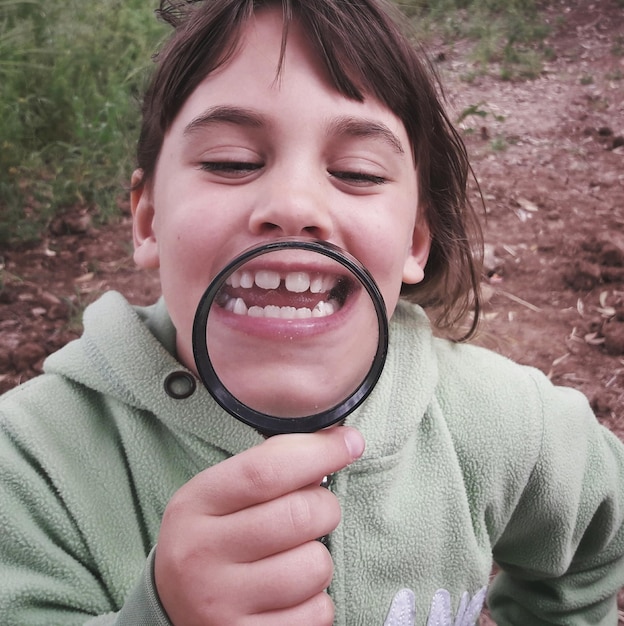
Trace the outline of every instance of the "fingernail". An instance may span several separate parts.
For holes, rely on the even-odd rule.
[[[345,427],[343,431],[345,443],[353,461],[361,457],[365,448],[365,441],[361,434],[356,429]]]

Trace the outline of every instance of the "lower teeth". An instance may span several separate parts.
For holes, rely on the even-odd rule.
[[[264,307],[254,306],[248,307],[242,298],[232,298],[225,304],[224,308],[228,311],[238,315],[247,315],[251,317],[259,317],[281,319],[302,319],[326,317],[335,313],[338,307],[332,302],[321,301],[312,309],[306,307],[298,308],[288,306],[282,307],[271,305]]]

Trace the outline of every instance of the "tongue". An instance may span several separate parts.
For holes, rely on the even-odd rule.
[[[282,286],[274,290],[267,290],[256,288],[249,289],[239,288],[233,288],[228,286],[225,290],[228,298],[242,298],[247,307],[256,306],[263,308],[270,305],[281,307],[308,308],[312,310],[320,301],[325,301],[329,299],[329,294],[314,294],[308,291],[301,293],[294,293],[287,290]]]

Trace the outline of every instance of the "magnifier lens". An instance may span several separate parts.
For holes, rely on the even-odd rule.
[[[387,345],[387,323],[383,301],[373,280],[363,267],[343,251],[323,242],[282,240],[245,252],[229,264],[215,279],[200,302],[194,325],[194,352],[200,376],[217,401],[235,416],[264,432],[303,432],[324,427],[343,418],[368,395],[381,372]]]

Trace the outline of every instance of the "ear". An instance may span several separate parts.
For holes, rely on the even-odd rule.
[[[417,222],[414,228],[411,245],[407,253],[403,269],[403,282],[409,284],[416,284],[422,281],[424,277],[424,270],[429,254],[431,246],[431,236],[429,227],[424,218],[420,218]]]
[[[131,209],[133,221],[133,232],[134,258],[136,265],[144,269],[155,269],[159,267],[158,247],[154,227],[154,219],[155,215],[151,191],[144,183],[142,170],[138,169],[133,172],[131,183]]]

